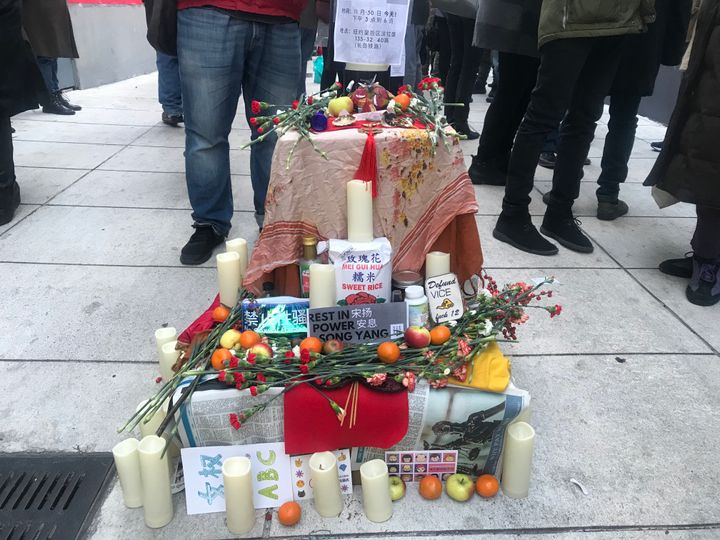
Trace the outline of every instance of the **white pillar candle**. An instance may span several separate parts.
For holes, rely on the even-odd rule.
[[[347,183],[347,216],[348,240],[352,242],[370,242],[374,239],[373,222],[372,189],[371,183],[360,180],[352,180]]]
[[[175,340],[162,345],[159,359],[160,369],[160,373],[163,379],[163,382],[167,382],[174,377],[175,373],[172,369],[173,366],[177,361],[180,355],[180,351],[176,350],[177,341]]]
[[[235,252],[219,253],[216,257],[218,281],[220,300],[222,304],[232,309],[237,304],[239,284],[241,279],[240,268],[240,255]]]
[[[334,266],[330,264],[314,263],[310,265],[310,308],[315,308],[332,307],[336,306],[336,279]]]
[[[173,341],[177,340],[177,330],[173,327],[163,327],[156,330],[155,333],[156,347],[159,356],[161,354],[162,346],[167,343]]]
[[[512,498],[522,498],[527,497],[529,489],[535,433],[534,429],[528,424],[523,422],[509,424],[506,434],[506,442],[503,460],[502,485],[503,494]]]
[[[251,462],[247,457],[242,456],[238,457],[232,457],[224,460],[222,468],[224,487],[224,495],[226,507],[226,514],[227,526],[231,533],[240,535],[249,532],[254,526],[256,517],[253,499],[251,472]]]
[[[242,286],[242,281],[246,273],[248,262],[248,250],[247,241],[242,238],[237,238],[226,241],[226,252],[237,252],[240,258],[240,281],[239,285]]]
[[[141,476],[138,450],[139,442],[136,438],[128,438],[114,446],[112,450],[114,460],[122,491],[124,503],[129,508],[136,508],[143,505],[143,497],[142,499],[143,488]]]
[[[311,476],[311,485],[313,489],[314,505],[317,512],[324,517],[336,517],[341,513],[343,506],[336,457],[332,452],[327,451],[313,454],[309,460],[309,464]]]
[[[140,466],[143,488],[144,515],[146,525],[151,528],[162,528],[172,520],[173,514],[173,506],[170,481],[167,462],[168,458],[167,454],[163,455],[163,451],[165,447],[165,440],[153,434],[143,438],[138,447]]]
[[[143,438],[149,435],[154,435],[157,431],[161,423],[165,417],[165,415],[161,406],[153,415],[149,411],[144,418],[139,421],[138,427]],[[146,400],[137,405],[136,412],[146,405],[149,400]],[[146,423],[145,421],[149,416],[150,418]]]
[[[371,521],[376,522],[383,522],[389,520],[393,513],[388,470],[386,463],[380,459],[376,459],[367,462],[361,465],[360,470],[362,489],[363,506],[366,517]]]
[[[446,274],[450,272],[450,254],[438,251],[428,252],[426,256],[425,277],[429,278]]]

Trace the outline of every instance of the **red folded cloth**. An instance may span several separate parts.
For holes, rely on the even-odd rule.
[[[362,385],[358,386],[357,412],[354,427],[350,427],[350,406],[346,412],[346,417],[342,426],[326,398],[309,385],[301,385],[286,393],[284,397],[284,418],[285,452],[289,454],[306,454],[321,451],[363,446],[381,448],[390,448],[403,439],[408,429],[408,399],[406,391],[391,393],[374,391]],[[333,390],[321,390],[341,407],[345,408],[352,384]]]
[[[219,296],[218,294],[210,306],[210,307],[179,335],[178,340],[179,343],[185,346],[190,344],[195,334],[210,330],[214,325],[214,321],[212,317],[212,313],[215,308],[220,305]]]

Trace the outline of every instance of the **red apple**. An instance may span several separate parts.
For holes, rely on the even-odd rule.
[[[323,354],[329,354],[342,351],[344,349],[344,345],[342,341],[336,339],[332,339],[327,341],[323,344],[323,348],[322,350]]]
[[[272,348],[268,345],[264,343],[258,343],[249,349],[249,353],[253,353],[258,360],[266,360],[272,358],[274,354]]]
[[[404,332],[404,339],[409,348],[423,348],[429,346],[431,342],[430,332],[426,328],[418,326],[411,326]]]

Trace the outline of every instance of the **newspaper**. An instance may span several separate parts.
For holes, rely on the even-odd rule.
[[[284,411],[282,396],[276,399],[264,410],[256,414],[242,424],[242,428],[236,431],[229,422],[229,415],[259,404],[258,398],[252,396],[248,390],[239,390],[227,387],[220,389],[203,389],[203,385],[211,381],[204,381],[192,395],[192,399],[182,405],[176,415],[178,426],[178,434],[184,447],[238,445],[277,442],[283,441]],[[262,395],[267,400],[280,393],[282,388],[270,388]],[[182,388],[187,385],[183,383],[175,392],[173,400],[179,399]]]
[[[449,386],[445,388],[429,390],[427,384],[417,386],[415,393],[410,393],[409,434],[389,451],[428,450],[458,450],[458,472],[473,475],[486,473],[498,474],[500,468],[506,428],[529,405],[530,397],[528,392],[510,385],[504,393],[490,393],[464,387]],[[383,459],[386,450],[370,448],[355,448],[352,454],[352,468],[357,471],[362,463],[376,458]]]

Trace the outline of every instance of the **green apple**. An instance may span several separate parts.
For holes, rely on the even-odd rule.
[[[394,476],[390,476],[389,479],[390,489],[390,493],[392,501],[398,500],[404,497],[406,490],[406,486],[404,481],[400,477]]]
[[[464,502],[470,499],[475,489],[474,483],[468,475],[464,474],[456,473],[447,478],[446,483],[446,491],[449,497],[460,502]]]
[[[333,116],[337,117],[344,110],[351,114],[354,112],[354,104],[351,98],[344,96],[336,98],[330,100],[328,104],[328,112]]]

